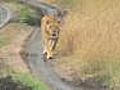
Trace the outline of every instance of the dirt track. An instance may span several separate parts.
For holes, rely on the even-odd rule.
[[[25,61],[29,64],[28,65],[32,72],[33,73],[38,76],[38,77],[44,81],[53,88],[51,89],[53,90],[76,90],[74,89],[73,89],[68,85],[65,83],[57,76],[49,65],[49,64],[44,62],[43,60],[42,49],[42,44],[40,32],[39,28],[37,28],[33,35],[30,39],[27,44],[27,46],[26,50],[29,54],[27,57],[27,61]]]

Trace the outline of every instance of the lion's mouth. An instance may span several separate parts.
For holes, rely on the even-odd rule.
[[[56,36],[56,34],[52,34],[52,36]]]

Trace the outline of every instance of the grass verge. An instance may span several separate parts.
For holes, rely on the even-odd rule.
[[[29,90],[33,89],[31,90],[50,90],[48,86],[46,85],[44,84],[46,83],[44,83],[37,78],[32,75],[29,73],[10,73],[10,71],[8,75],[7,73],[9,72],[4,73],[5,76],[2,76],[3,72],[0,76],[2,79],[2,77],[11,76],[13,81],[17,83],[17,82],[20,83],[21,83],[25,86],[31,87],[31,89]],[[4,70],[4,72],[5,72],[5,71]]]
[[[23,73],[21,74],[13,74],[13,79],[16,81],[22,82],[24,85],[32,87],[32,90],[51,90],[47,88],[49,87],[46,85],[41,81],[37,78],[34,77],[30,74]]]
[[[36,77],[30,73],[28,72],[24,72],[16,71],[11,68],[11,66],[10,66],[6,63],[4,62],[6,61],[4,61],[0,63],[1,66],[0,71],[0,78],[5,78],[3,77],[11,76],[13,81],[14,81],[19,84],[20,83],[25,86],[31,87],[32,89],[33,90],[50,90],[50,89],[46,84]]]

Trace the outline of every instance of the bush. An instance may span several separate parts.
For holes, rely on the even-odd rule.
[[[36,10],[29,7],[28,5],[20,3],[16,1],[10,1],[5,4],[8,6],[12,11],[13,9],[14,14],[13,12],[14,15],[13,20],[14,18],[16,22],[25,23],[30,25],[34,25],[39,24],[40,18],[40,16],[39,16],[37,11]]]
[[[28,7],[24,7],[20,9],[20,22],[25,23],[29,23],[27,22],[32,21],[31,18],[31,13],[29,8]]]

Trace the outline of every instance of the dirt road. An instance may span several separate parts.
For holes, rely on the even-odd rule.
[[[33,35],[28,42],[27,45],[26,51],[30,53],[29,54],[27,57],[27,61],[28,65],[32,72],[33,73],[38,76],[38,77],[44,81],[53,88],[51,89],[53,90],[76,90],[71,88],[73,87],[71,87],[62,81],[56,74],[49,65],[49,64],[44,62],[43,60],[42,49],[42,42],[39,28],[37,28]]]

